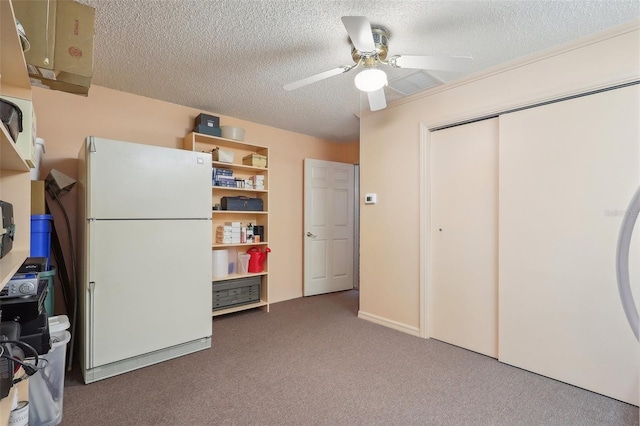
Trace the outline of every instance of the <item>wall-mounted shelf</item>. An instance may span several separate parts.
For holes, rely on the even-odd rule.
[[[15,235],[11,251],[0,260],[0,289],[4,286],[15,273],[29,255],[30,251],[30,195],[31,189],[29,167],[19,152],[16,145],[9,134],[4,125],[0,124],[0,200],[13,204],[13,212],[15,228]],[[0,4],[0,94],[24,99],[31,100],[31,87],[27,72],[26,65],[15,23],[15,17],[11,1],[3,0]]]

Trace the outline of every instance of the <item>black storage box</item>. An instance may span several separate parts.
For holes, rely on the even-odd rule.
[[[28,344],[31,346],[41,355],[47,354],[51,348],[51,340],[47,313],[43,312],[36,318],[32,320],[20,322],[21,329],[20,336],[20,341]]]
[[[13,241],[15,232],[15,228],[13,214],[13,205],[4,201],[0,201],[0,258],[4,257],[12,248]]]
[[[261,276],[250,277],[213,282],[213,311],[256,302],[260,301],[260,294]]]
[[[254,225],[253,228],[253,232],[254,236],[259,236],[261,242],[266,242],[264,234],[264,226],[258,225]]]
[[[222,210],[239,211],[263,211],[263,200],[259,198],[252,198],[241,196],[237,197],[222,197],[221,204]]]
[[[16,321],[21,322],[30,321],[37,318],[41,314],[46,313],[45,304],[45,300],[48,293],[48,279],[41,279],[38,283],[38,294],[30,296],[0,299],[0,309],[3,321]]]
[[[47,267],[48,257],[30,257],[26,259],[16,273],[30,273],[47,272]]]
[[[3,123],[7,129],[12,138],[15,143],[18,137],[18,134],[23,131],[22,118],[22,112],[20,108],[15,104],[9,101],[0,98],[0,117]]]
[[[196,117],[195,122],[195,128],[202,126],[212,128],[219,128],[220,126],[219,117],[201,113]]]

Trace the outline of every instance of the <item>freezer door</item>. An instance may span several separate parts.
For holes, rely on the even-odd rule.
[[[211,222],[207,220],[170,220],[134,221],[122,220],[118,221],[95,221],[89,223],[89,265],[85,313],[85,367],[92,368],[210,336],[212,332]]]
[[[211,182],[212,166],[210,154],[163,147],[89,137],[85,142],[87,175],[87,214],[89,218],[105,219],[185,218],[211,218]]]

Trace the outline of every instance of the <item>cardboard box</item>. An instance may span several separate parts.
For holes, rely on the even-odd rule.
[[[35,147],[36,141],[36,116],[32,101],[3,95],[1,97],[13,103],[19,107],[22,112],[22,126],[23,130],[18,134],[18,138],[15,142],[21,156],[32,169],[36,164],[36,151]]]
[[[24,53],[30,77],[60,82],[60,84],[44,84],[55,90],[70,91],[70,93],[85,94],[89,92],[72,86],[90,87],[93,71],[95,8],[68,0],[15,0],[13,4],[16,17],[22,25],[32,48]]]
[[[31,215],[46,215],[45,185],[45,181],[31,181]]]
[[[267,168],[267,157],[263,155],[257,154],[250,154],[250,155],[243,157],[243,165],[247,165],[251,166]]]
[[[27,0],[14,0],[12,3],[16,19],[19,20],[24,29],[31,46],[27,52],[24,52],[26,63],[49,69],[53,69],[56,28],[57,0],[52,0],[48,2],[45,0],[31,1]]]
[[[75,85],[70,83],[55,80],[51,80],[44,78],[39,78],[32,76],[30,76],[31,85],[37,87],[46,89],[62,91],[70,93],[79,95],[88,96],[89,88],[88,86]]]
[[[222,162],[227,163],[233,163],[234,159],[234,152],[230,150],[222,149],[218,147],[217,147],[212,150],[212,156],[214,161]]]
[[[219,128],[219,117],[201,113],[196,117],[195,121],[195,125],[196,127],[201,126],[205,126],[213,128]]]

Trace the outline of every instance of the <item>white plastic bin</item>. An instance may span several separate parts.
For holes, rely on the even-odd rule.
[[[30,176],[31,180],[38,180],[41,161],[43,156],[45,152],[45,140],[41,138],[36,138],[35,151],[35,167],[30,170]]]
[[[49,317],[49,324],[52,346],[48,353],[40,356],[40,365],[44,367],[29,379],[29,425],[55,426],[62,422],[64,384],[66,365],[66,347],[72,335],[67,331],[70,325],[67,315]]]
[[[213,278],[219,278],[228,276],[229,270],[229,261],[228,250],[212,250],[212,272]]]

